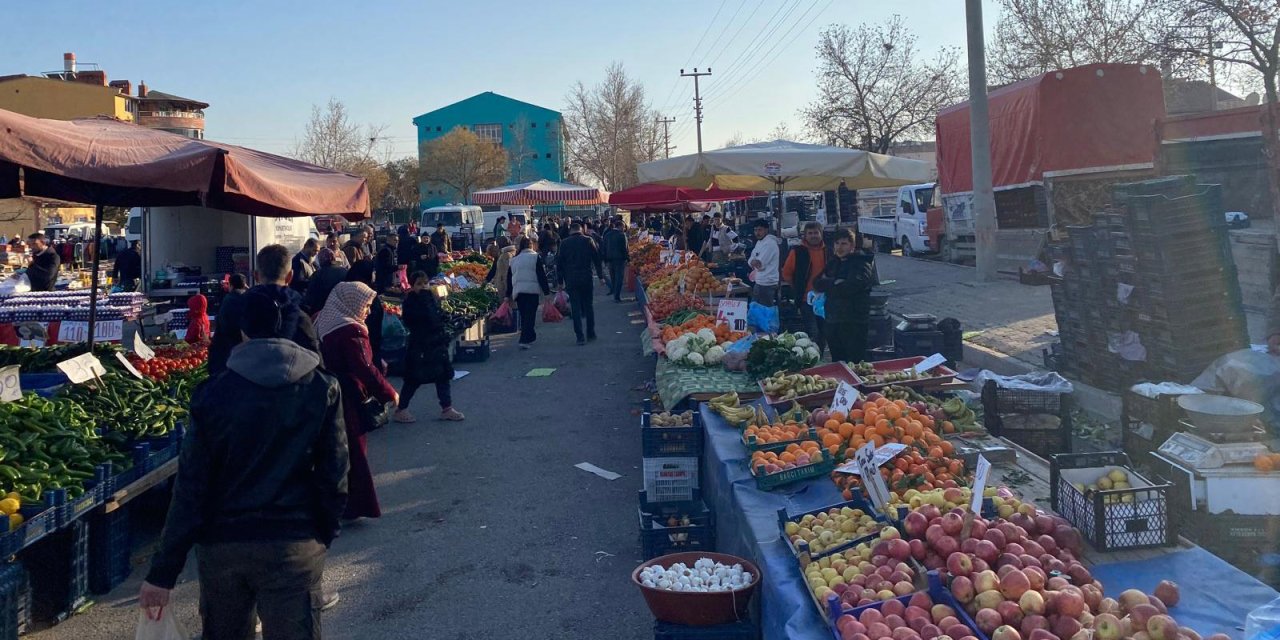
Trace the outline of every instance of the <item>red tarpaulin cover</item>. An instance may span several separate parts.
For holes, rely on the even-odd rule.
[[[255,150],[177,135],[107,118],[62,121],[34,118],[0,109],[0,198],[27,195],[84,203],[123,206],[199,205],[245,214],[274,217],[335,214],[354,219],[369,217],[367,181],[360,177]]]
[[[638,185],[609,195],[609,205],[630,210],[672,210],[671,208],[684,203],[695,202],[732,201],[743,200],[756,195],[755,192],[723,190],[715,187],[705,190],[648,183]]]
[[[1152,164],[1156,120],[1165,117],[1161,78],[1157,69],[1148,66],[1119,64],[1095,64],[1049,73],[997,89],[989,94],[992,175],[994,188],[1008,188],[1042,182],[1046,174],[1103,168],[1122,169]],[[940,111],[937,120],[937,158],[939,179],[944,194],[972,191],[969,106],[967,101]]]
[[[1162,122],[1162,140],[1168,142],[1216,139],[1254,135],[1261,135],[1263,113],[1260,106],[1249,106],[1234,109],[1169,117]]]

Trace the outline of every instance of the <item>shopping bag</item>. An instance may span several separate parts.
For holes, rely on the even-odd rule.
[[[504,325],[512,321],[512,310],[509,301],[504,300],[500,305],[493,315],[493,319],[497,322],[504,324]]]
[[[806,301],[811,308],[815,316],[825,318],[825,293],[820,293],[811,291],[808,292]]]
[[[751,330],[759,332],[770,333],[777,333],[780,325],[779,322],[778,307],[774,306],[768,306],[755,302],[749,303],[748,318],[748,325]]]
[[[555,323],[563,320],[563,316],[554,303],[550,300],[541,305],[543,306],[542,321],[546,323]]]
[[[160,616],[158,620],[152,620],[148,615],[146,609],[140,610],[135,640],[188,640],[191,636],[176,619],[172,612],[172,606],[167,606],[160,609]]]
[[[555,307],[560,313],[562,315],[570,313],[570,306],[567,294],[565,291],[561,290],[555,295],[554,300]]]

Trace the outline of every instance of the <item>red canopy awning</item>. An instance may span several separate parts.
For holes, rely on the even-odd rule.
[[[255,150],[177,135],[107,118],[66,121],[39,119],[0,109],[0,198],[28,195],[98,205],[131,206],[164,206],[197,205],[244,214],[274,217],[309,215],[341,215],[353,220],[370,217],[367,182],[360,177]]]
[[[630,210],[660,210],[665,211],[678,210],[677,205],[692,202],[734,201],[746,199],[757,194],[751,191],[737,191],[723,190],[715,187],[706,190],[650,183],[638,185],[609,195],[609,205]]]

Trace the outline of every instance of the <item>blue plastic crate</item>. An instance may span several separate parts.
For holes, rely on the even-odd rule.
[[[122,505],[111,513],[97,514],[88,519],[89,535],[89,561],[88,572],[90,592],[96,594],[106,594],[127,579],[131,572],[130,562],[132,549],[132,513],[130,505]]]
[[[857,492],[851,500],[791,515],[785,508],[779,508],[777,512],[779,535],[788,545],[794,555],[799,558],[806,554],[813,560],[843,552],[871,538],[878,537],[878,533],[834,546],[817,553],[811,552],[807,544],[803,542],[799,545],[794,544],[786,533],[786,526],[788,522],[799,522],[807,515],[815,515],[828,512],[832,509],[838,510],[847,507],[852,509],[861,510],[883,526],[888,526],[887,518],[881,513],[875,510],[863,497],[863,493]],[[808,562],[801,562],[802,566]]]
[[[72,614],[88,601],[88,528],[84,522],[76,521],[28,548],[18,555],[30,579],[32,604],[31,617],[36,622],[58,622]]]
[[[111,473],[111,464],[104,464],[97,467],[95,471],[95,478],[85,483],[85,492],[79,497],[75,499],[69,499],[60,507],[59,526],[65,526],[69,523],[83,517],[103,502],[106,497],[104,491],[109,483],[107,481]]]
[[[30,593],[25,568],[19,563],[0,563],[0,640],[16,640],[25,629],[30,608]]]
[[[42,502],[33,504],[29,503],[23,505],[19,512],[24,518],[24,522],[12,531],[0,535],[0,559],[8,558],[45,537],[58,529],[60,525],[61,507],[65,500],[65,491],[46,491]]]
[[[937,571],[928,571],[927,578],[928,586],[926,591],[935,605],[942,604],[949,606],[953,609],[958,620],[972,631],[972,635],[979,640],[989,640],[987,636],[978,629],[973,619],[955,599],[944,585]],[[863,611],[867,609],[880,609],[883,605],[884,601],[874,603],[859,607],[843,609],[838,601],[828,601],[827,621],[835,640],[843,640],[836,626],[840,616],[846,614],[856,617]],[[906,605],[914,594],[910,594],[896,599]]]
[[[645,491],[639,491],[639,532],[643,556],[647,560],[671,553],[705,551],[713,551],[715,546],[715,531],[713,514],[695,489],[693,500],[676,502],[649,502]],[[688,516],[689,524],[671,526],[666,521],[672,517],[682,520]]]
[[[728,624],[709,626],[691,626],[655,621],[654,626],[654,640],[755,640],[759,635],[758,626],[750,619]]]

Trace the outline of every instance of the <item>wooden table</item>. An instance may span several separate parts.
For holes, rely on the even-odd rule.
[[[177,473],[179,459],[175,457],[162,465],[129,484],[116,490],[113,494],[107,497],[103,505],[98,508],[100,513],[110,513],[120,508],[125,504],[143,494]]]

